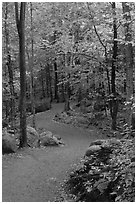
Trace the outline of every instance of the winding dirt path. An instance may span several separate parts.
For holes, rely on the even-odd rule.
[[[61,184],[67,177],[67,172],[74,168],[76,164],[80,161],[80,159],[84,154],[86,149],[89,145],[92,140],[99,138],[99,135],[93,131],[89,131],[69,125],[63,124],[58,123],[52,120],[55,114],[63,110],[63,104],[55,104],[51,110],[49,111],[37,114],[37,127],[46,129],[53,132],[53,133],[61,136],[64,141],[66,145],[62,147],[52,147],[31,149],[27,148],[28,149],[18,151],[18,153],[11,155],[3,155],[2,176],[2,201],[5,202],[50,202],[54,201],[57,197],[61,196],[59,191]]]

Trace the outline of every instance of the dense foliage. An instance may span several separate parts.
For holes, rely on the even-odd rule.
[[[132,79],[128,85],[127,78],[131,76],[127,73],[128,68],[126,59],[127,55],[126,52],[128,42],[132,47],[132,64],[129,66],[134,68],[134,3],[127,3],[126,8],[128,13],[130,18],[126,18],[125,10],[121,7],[125,8],[120,2],[115,4],[96,2],[98,3],[75,2],[71,3],[67,2],[63,4],[60,2],[52,3],[27,3],[26,8],[26,20],[25,24],[26,46],[26,94],[27,100],[31,99],[32,88],[34,91],[34,98],[40,99],[47,97],[57,101],[64,101],[70,98],[77,99],[79,102],[83,97],[87,96],[95,98],[101,93],[108,101],[112,119],[117,116],[117,105],[120,100],[129,99],[134,92],[134,86],[130,83],[134,81],[134,73],[132,73]],[[12,104],[16,110],[19,102],[20,87],[19,82],[18,47],[18,39],[15,21],[14,3],[3,3],[3,117],[11,121]],[[10,58],[10,64],[12,72],[12,77],[8,69],[9,60],[8,55]],[[130,38],[126,38],[126,28],[130,33]],[[130,96],[126,96],[129,92],[129,84],[132,90]],[[11,91],[11,85],[15,87]],[[32,78],[32,66],[33,68],[33,79]],[[31,87],[32,79],[33,81],[33,87]]]

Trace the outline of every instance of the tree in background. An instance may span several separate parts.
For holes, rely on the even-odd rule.
[[[15,96],[14,85],[13,73],[13,69],[11,56],[10,45],[9,28],[8,24],[9,6],[8,4],[10,3],[5,2],[5,9],[4,7],[5,11],[5,43],[7,60],[6,64],[8,69],[9,82],[10,92],[10,116],[9,121],[11,124],[11,128],[14,129],[15,127],[15,98],[14,100]]]

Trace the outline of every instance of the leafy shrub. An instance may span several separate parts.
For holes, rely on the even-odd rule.
[[[124,139],[120,140],[114,139],[108,140],[101,140],[91,143],[92,147],[97,145],[101,147],[97,149],[94,148],[95,151],[92,151],[92,153],[83,159],[76,169],[70,173],[70,176],[66,183],[66,191],[68,194],[68,196],[72,196],[76,201],[85,202],[134,202],[135,198],[135,144],[134,140],[130,140]]]

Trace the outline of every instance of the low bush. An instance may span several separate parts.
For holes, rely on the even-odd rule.
[[[74,171],[71,172],[68,180],[66,183],[66,191],[69,198],[70,196],[74,199],[72,200],[78,202],[135,202],[135,151],[134,153],[135,148],[135,144],[134,140],[120,139],[122,140],[112,139],[109,140],[103,140],[92,142],[86,153],[84,158]]]

